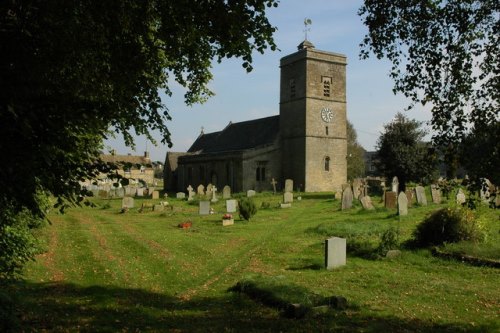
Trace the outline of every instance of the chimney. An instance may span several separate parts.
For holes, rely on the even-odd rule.
[[[144,158],[146,159],[150,159],[150,155],[148,151],[145,151],[144,154]]]

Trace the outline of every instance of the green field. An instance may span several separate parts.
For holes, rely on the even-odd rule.
[[[289,209],[276,208],[281,196],[260,193],[256,198],[259,208],[262,201],[269,202],[271,208],[259,210],[250,223],[236,218],[233,226],[221,227],[224,205],[221,199],[215,206],[216,215],[198,216],[197,206],[175,199],[168,199],[174,209],[161,212],[138,212],[137,208],[120,214],[121,200],[95,200],[98,208],[72,208],[64,215],[50,214],[52,224],[41,231],[47,249],[25,270],[25,280],[8,288],[16,295],[19,331],[56,331],[123,332],[150,331],[173,332],[491,332],[499,331],[500,295],[498,268],[480,267],[460,262],[433,257],[429,250],[403,250],[400,258],[388,259],[374,255],[382,233],[391,227],[399,230],[401,242],[410,239],[414,226],[439,205],[409,208],[409,215],[399,219],[395,212],[380,207],[379,198],[373,198],[377,211],[364,212],[359,205],[348,211],[340,211],[340,202],[333,200],[331,194],[306,194]],[[241,280],[251,280],[281,290],[284,298],[299,302],[309,294],[324,296],[340,295],[348,298],[348,310],[332,310],[323,314],[297,319],[284,318],[279,310],[228,290]],[[462,245],[496,260],[500,257],[498,210],[481,209],[481,218],[487,226],[489,237],[485,245]],[[346,237],[348,244],[347,266],[330,271],[324,269],[324,240],[332,236]],[[192,220],[192,229],[179,229],[177,224]],[[136,199],[135,206],[139,207],[144,200]]]

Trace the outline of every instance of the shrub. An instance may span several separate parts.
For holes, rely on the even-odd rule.
[[[248,221],[252,216],[256,214],[257,210],[257,208],[255,202],[251,199],[253,198],[244,197],[239,200],[239,213],[241,217]]]
[[[444,243],[453,243],[461,241],[472,241],[476,242],[484,240],[485,235],[482,227],[474,214],[470,209],[458,207],[459,208],[444,208],[436,211],[431,214],[421,223],[417,227],[414,233],[414,237],[416,245],[423,246],[440,245]]]
[[[399,247],[398,236],[398,231],[394,228],[390,228],[383,233],[380,238],[379,252],[383,255],[385,255],[389,250],[393,250],[398,248]]]

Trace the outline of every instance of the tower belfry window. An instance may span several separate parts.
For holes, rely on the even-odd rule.
[[[323,89],[323,96],[326,97],[330,97],[331,93],[331,84],[332,80],[331,77],[322,77]]]
[[[325,132],[328,137],[329,134],[329,129],[327,125],[325,128]]]
[[[290,94],[290,98],[292,99],[296,97],[296,88],[295,79],[290,79],[289,82]]]

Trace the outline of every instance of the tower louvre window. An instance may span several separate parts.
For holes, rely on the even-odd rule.
[[[325,128],[326,135],[328,136],[329,134],[329,129],[327,125]]]
[[[290,94],[290,98],[295,98],[296,96],[296,88],[295,79],[290,79],[289,82]]]
[[[330,97],[331,93],[331,84],[332,80],[331,77],[322,77],[323,89],[323,96],[326,97]]]

